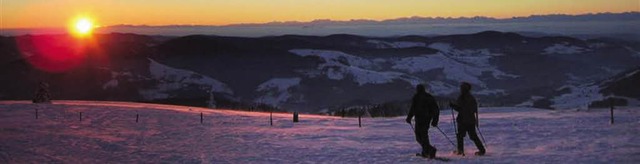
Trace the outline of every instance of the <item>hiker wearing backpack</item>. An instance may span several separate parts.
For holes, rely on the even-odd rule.
[[[428,135],[429,125],[436,127],[438,125],[439,113],[439,108],[434,97],[426,92],[424,85],[420,84],[416,86],[416,92],[412,99],[411,106],[407,117],[406,122],[410,124],[413,117],[415,116],[415,127],[414,131],[416,140],[422,148],[422,152],[419,154],[424,157],[431,158],[435,158],[436,148],[430,144]]]
[[[476,126],[478,125],[477,114],[478,109],[477,104],[475,97],[471,95],[471,84],[463,82],[460,87],[460,91],[461,93],[455,102],[450,102],[449,106],[458,112],[457,118],[456,118],[458,133],[456,134],[457,142],[457,149],[454,153],[458,155],[464,155],[464,143],[463,139],[468,132],[469,138],[473,141],[479,151],[474,154],[477,155],[484,155],[486,152],[485,148],[482,143],[476,132]]]

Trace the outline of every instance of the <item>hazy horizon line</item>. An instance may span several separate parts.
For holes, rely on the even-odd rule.
[[[462,16],[458,17],[426,16],[418,16],[400,17],[388,19],[374,20],[376,19],[360,19],[338,20],[320,18],[309,21],[274,21],[258,23],[238,23],[222,25],[209,25],[187,24],[150,25],[140,24],[136,25],[132,24],[120,24],[105,26],[103,27],[127,27],[125,26],[134,27],[222,27],[245,26],[279,25],[300,25],[323,24],[343,24],[347,25],[352,24],[358,25],[359,24],[365,24],[369,23],[373,24],[386,23],[399,23],[403,21],[425,21],[431,20],[454,21],[477,20],[481,19],[485,21],[504,21],[528,19],[534,18],[555,17],[564,17],[568,18],[586,16],[623,15],[627,14],[637,16],[640,21],[640,11],[627,11],[625,12],[600,12],[594,13],[572,14],[564,14],[560,13],[554,14],[534,14],[526,16],[517,16],[506,18],[501,18],[486,16],[480,16],[480,15],[468,17]],[[457,23],[455,22],[445,22],[448,23]],[[588,22],[593,20],[584,20]],[[469,23],[467,22],[459,22],[462,23]],[[404,22],[409,23],[411,22]]]
[[[534,19],[542,19],[546,18],[561,19],[567,19],[590,16],[620,16],[624,15],[637,16],[636,20],[640,20],[640,11],[627,11],[625,12],[605,12],[574,14],[565,14],[561,13],[551,14],[534,14],[526,16],[515,16],[507,18],[502,18],[478,15],[468,17],[464,16],[456,17],[428,16],[412,16],[378,20],[374,19],[360,19],[338,20],[320,18],[309,21],[297,21],[293,20],[289,21],[275,21],[251,23],[237,23],[221,25],[205,24],[173,24],[159,25],[137,24],[119,24],[100,26],[96,27],[97,29],[104,28],[131,27],[147,27],[151,28],[176,27],[231,27],[254,26],[276,26],[280,25],[284,26],[291,25],[355,25],[373,24],[400,23],[428,23],[425,21],[440,21],[438,22],[429,22],[432,23],[497,23],[513,21],[515,22],[522,21],[554,21],[552,20],[531,20]],[[29,28],[25,27],[19,28],[4,28],[0,27],[0,29],[7,30],[47,29],[62,29],[68,27],[39,27]],[[468,22],[470,21],[488,21],[486,22]],[[582,21],[595,21],[590,19],[591,20],[579,20]],[[604,19],[610,21],[616,21],[614,20]]]

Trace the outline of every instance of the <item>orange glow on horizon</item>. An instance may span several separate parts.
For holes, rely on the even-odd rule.
[[[179,1],[171,0],[160,0],[152,1],[138,0],[116,1],[92,0],[77,1],[71,0],[56,0],[38,1],[26,0],[24,1],[4,1],[0,10],[3,17],[1,28],[42,28],[69,27],[67,19],[81,13],[92,13],[92,19],[99,17],[101,25],[107,26],[124,24],[138,25],[223,25],[245,23],[263,23],[277,21],[310,21],[318,19],[344,20],[359,19],[381,20],[415,16],[426,17],[462,17],[485,16],[499,18],[508,18],[518,16],[553,14],[579,14],[609,12],[623,12],[640,11],[640,1],[636,0],[529,0],[485,0],[481,1],[475,0],[438,1],[412,0],[395,1],[383,0],[343,0],[339,1],[313,0],[296,1],[292,0],[238,0],[234,1],[222,0],[183,0]]]

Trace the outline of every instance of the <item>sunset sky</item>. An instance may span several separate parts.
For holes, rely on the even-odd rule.
[[[276,21],[310,21],[316,19],[348,20],[353,19],[372,19],[377,20],[416,16],[431,17],[438,17],[485,16],[503,18],[536,14],[582,14],[587,13],[640,11],[640,0],[152,0],[6,0],[1,0],[1,28],[29,28],[62,27],[67,26],[70,20],[80,15],[91,17],[98,26],[105,26],[122,24],[141,25],[222,25],[244,23],[262,23]]]

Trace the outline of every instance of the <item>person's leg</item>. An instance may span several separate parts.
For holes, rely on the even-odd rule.
[[[422,140],[420,132],[419,134],[419,129],[416,128],[414,132],[416,140],[421,146],[422,144]]]
[[[478,154],[483,155],[485,152],[486,151],[481,141],[476,132],[475,125],[471,125],[468,130],[470,139],[472,140],[478,149]]]
[[[429,153],[429,157],[431,158],[435,158],[435,157],[437,150],[434,146],[430,144],[430,142],[426,142],[429,144],[425,145],[428,146],[429,150],[428,149]],[[427,135],[427,139],[428,141],[428,137]]]
[[[415,130],[416,139],[420,145],[422,149],[421,154],[424,156],[428,155],[428,151],[429,149],[427,145],[429,144],[428,136],[427,135],[428,129],[422,126],[420,126],[416,125],[416,132]]]
[[[434,158],[435,156],[436,150],[434,146],[430,144],[430,141],[428,133],[428,125],[427,128],[426,127],[425,132],[427,132],[423,141],[425,141],[423,146],[426,154],[425,155],[430,158]]]
[[[456,136],[457,142],[457,149],[455,153],[461,155],[465,154],[464,153],[464,143],[463,138],[465,137],[466,133],[465,125],[464,127],[462,124],[458,123],[458,132]]]

